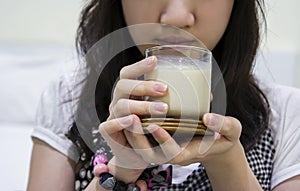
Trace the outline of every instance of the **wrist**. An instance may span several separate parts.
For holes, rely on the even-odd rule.
[[[231,149],[228,150],[228,151],[218,154],[213,155],[207,158],[203,161],[201,161],[201,162],[204,167],[209,169],[212,168],[212,169],[217,167],[217,166],[222,168],[226,167],[228,168],[232,166],[235,166],[235,163],[238,162],[245,161],[246,159],[244,149],[239,140],[238,143],[234,144]]]
[[[118,165],[117,160],[114,158],[112,158],[112,159],[108,164],[109,173],[113,175],[118,180],[125,182],[126,184],[135,183],[140,175],[141,175],[146,168],[148,166],[141,166],[138,168],[128,168]]]
[[[107,190],[120,191],[134,190],[138,191],[140,190],[139,186],[131,182],[136,182],[137,179],[143,171],[142,169],[134,169],[134,170],[126,168],[122,168],[118,166],[113,165],[113,163],[107,163],[108,161],[106,157],[107,156],[100,155],[96,155],[93,162],[94,164],[94,172],[95,176],[99,178],[98,190],[102,190],[102,188]],[[114,175],[120,175],[116,177]]]
[[[220,190],[224,191],[229,190],[261,190],[260,184],[258,182],[251,169],[250,168],[246,158],[244,150],[240,142],[237,143],[239,144],[235,144],[229,151],[219,155],[211,158],[211,159],[206,161],[202,164],[205,168],[208,176],[212,184],[213,190]]]

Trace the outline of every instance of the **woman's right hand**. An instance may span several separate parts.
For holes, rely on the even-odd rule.
[[[167,104],[159,102],[154,102],[144,101],[141,99],[143,96],[160,97],[166,95],[167,89],[167,85],[156,81],[150,81],[138,80],[138,78],[151,71],[154,69],[157,63],[157,59],[155,56],[151,56],[136,63],[125,67],[120,71],[120,78],[115,87],[113,94],[113,98],[109,108],[110,116],[109,114],[108,120],[122,117],[127,116],[131,114],[144,115],[154,114],[155,115],[162,115],[166,114],[168,108]]]
[[[168,109],[167,103],[153,102],[145,101],[141,99],[143,96],[160,97],[165,95],[167,91],[167,85],[154,81],[146,81],[138,80],[138,78],[153,70],[157,63],[157,57],[149,57],[134,64],[122,68],[120,75],[120,79],[116,84],[113,94],[113,98],[109,108],[110,115],[106,121],[100,124],[99,128],[99,132],[107,142],[114,153],[114,157],[110,162],[114,167],[125,173],[127,169],[136,169],[135,173],[139,174],[147,167],[148,163],[143,160],[142,157],[133,150],[127,140],[123,130],[132,131],[136,129],[142,129],[140,128],[134,128],[135,125],[140,125],[139,115],[165,115]],[[128,180],[124,180],[124,177],[118,177],[123,179],[123,181],[130,181]],[[119,172],[117,176],[122,176]],[[143,132],[134,132],[139,133],[143,134]],[[126,175],[127,178],[131,178]]]

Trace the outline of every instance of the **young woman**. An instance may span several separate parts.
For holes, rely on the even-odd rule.
[[[154,68],[158,60],[154,57],[142,59],[141,47],[129,49],[112,60],[106,69],[105,75],[99,78],[103,83],[96,88],[96,107],[101,123],[99,127],[103,145],[100,149],[111,160],[107,165],[101,164],[96,166],[94,170],[109,171],[117,180],[127,184],[137,184],[143,191],[148,187],[151,191],[161,187],[149,186],[149,178],[140,178],[147,174],[147,164],[157,162],[157,159],[166,158],[172,152],[180,153],[167,162],[173,164],[173,183],[164,187],[165,190],[295,190],[300,187],[300,153],[298,148],[300,135],[299,129],[300,117],[296,115],[300,104],[300,90],[265,83],[256,79],[252,73],[256,53],[260,40],[260,15],[263,22],[263,0],[209,0],[165,0],[129,0],[115,1],[91,0],[83,10],[77,36],[79,51],[84,57],[92,46],[106,35],[125,26],[146,23],[158,23],[177,27],[192,34],[203,42],[212,52],[222,72],[226,87],[227,97],[226,116],[212,113],[205,114],[202,119],[208,128],[220,134],[206,153],[198,154],[201,139],[195,137],[184,147],[178,145],[166,131],[154,125],[147,127],[159,144],[159,152],[152,150],[145,136],[131,132],[130,129],[141,130],[141,123],[137,116],[149,112],[163,114],[168,110],[162,102],[155,106],[151,103],[135,99],[139,96],[164,96],[169,89],[163,84],[151,81],[144,82],[136,79]],[[92,161],[94,152],[90,151],[80,136],[72,112],[72,96],[70,92],[73,87],[69,83],[72,76],[63,78],[45,93],[39,111],[39,125],[33,132],[34,145],[33,149],[28,190],[74,190],[74,183],[76,190],[105,190],[91,174],[93,167]],[[119,164],[135,163],[137,168],[125,168]],[[120,144],[129,149],[120,150]],[[148,152],[135,152],[142,148]],[[123,111],[125,106],[129,106],[129,110]],[[155,168],[150,174],[159,171]],[[169,44],[176,43],[168,39]],[[115,84],[119,76],[119,81]]]

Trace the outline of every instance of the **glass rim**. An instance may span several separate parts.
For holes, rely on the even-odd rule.
[[[171,45],[160,45],[148,48],[145,51],[145,55],[148,55],[149,52],[157,51],[162,50],[166,48],[174,48],[172,49],[180,48],[192,50],[195,50],[204,52],[208,54],[212,54],[210,50],[206,48],[200,47],[189,45],[179,45],[173,44]]]

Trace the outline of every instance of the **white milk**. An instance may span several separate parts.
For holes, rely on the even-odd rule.
[[[159,98],[150,98],[151,102],[157,100],[167,103],[169,107],[169,112],[168,110],[167,116],[172,117],[178,117],[180,116],[197,118],[202,117],[205,113],[209,112],[210,101],[211,85],[211,70],[210,63],[201,63],[197,61],[186,58],[182,58],[180,61],[168,58],[166,59],[158,58],[159,60],[158,66],[151,72],[145,75],[145,80],[152,80],[159,81],[168,85],[168,93],[166,96]]]

